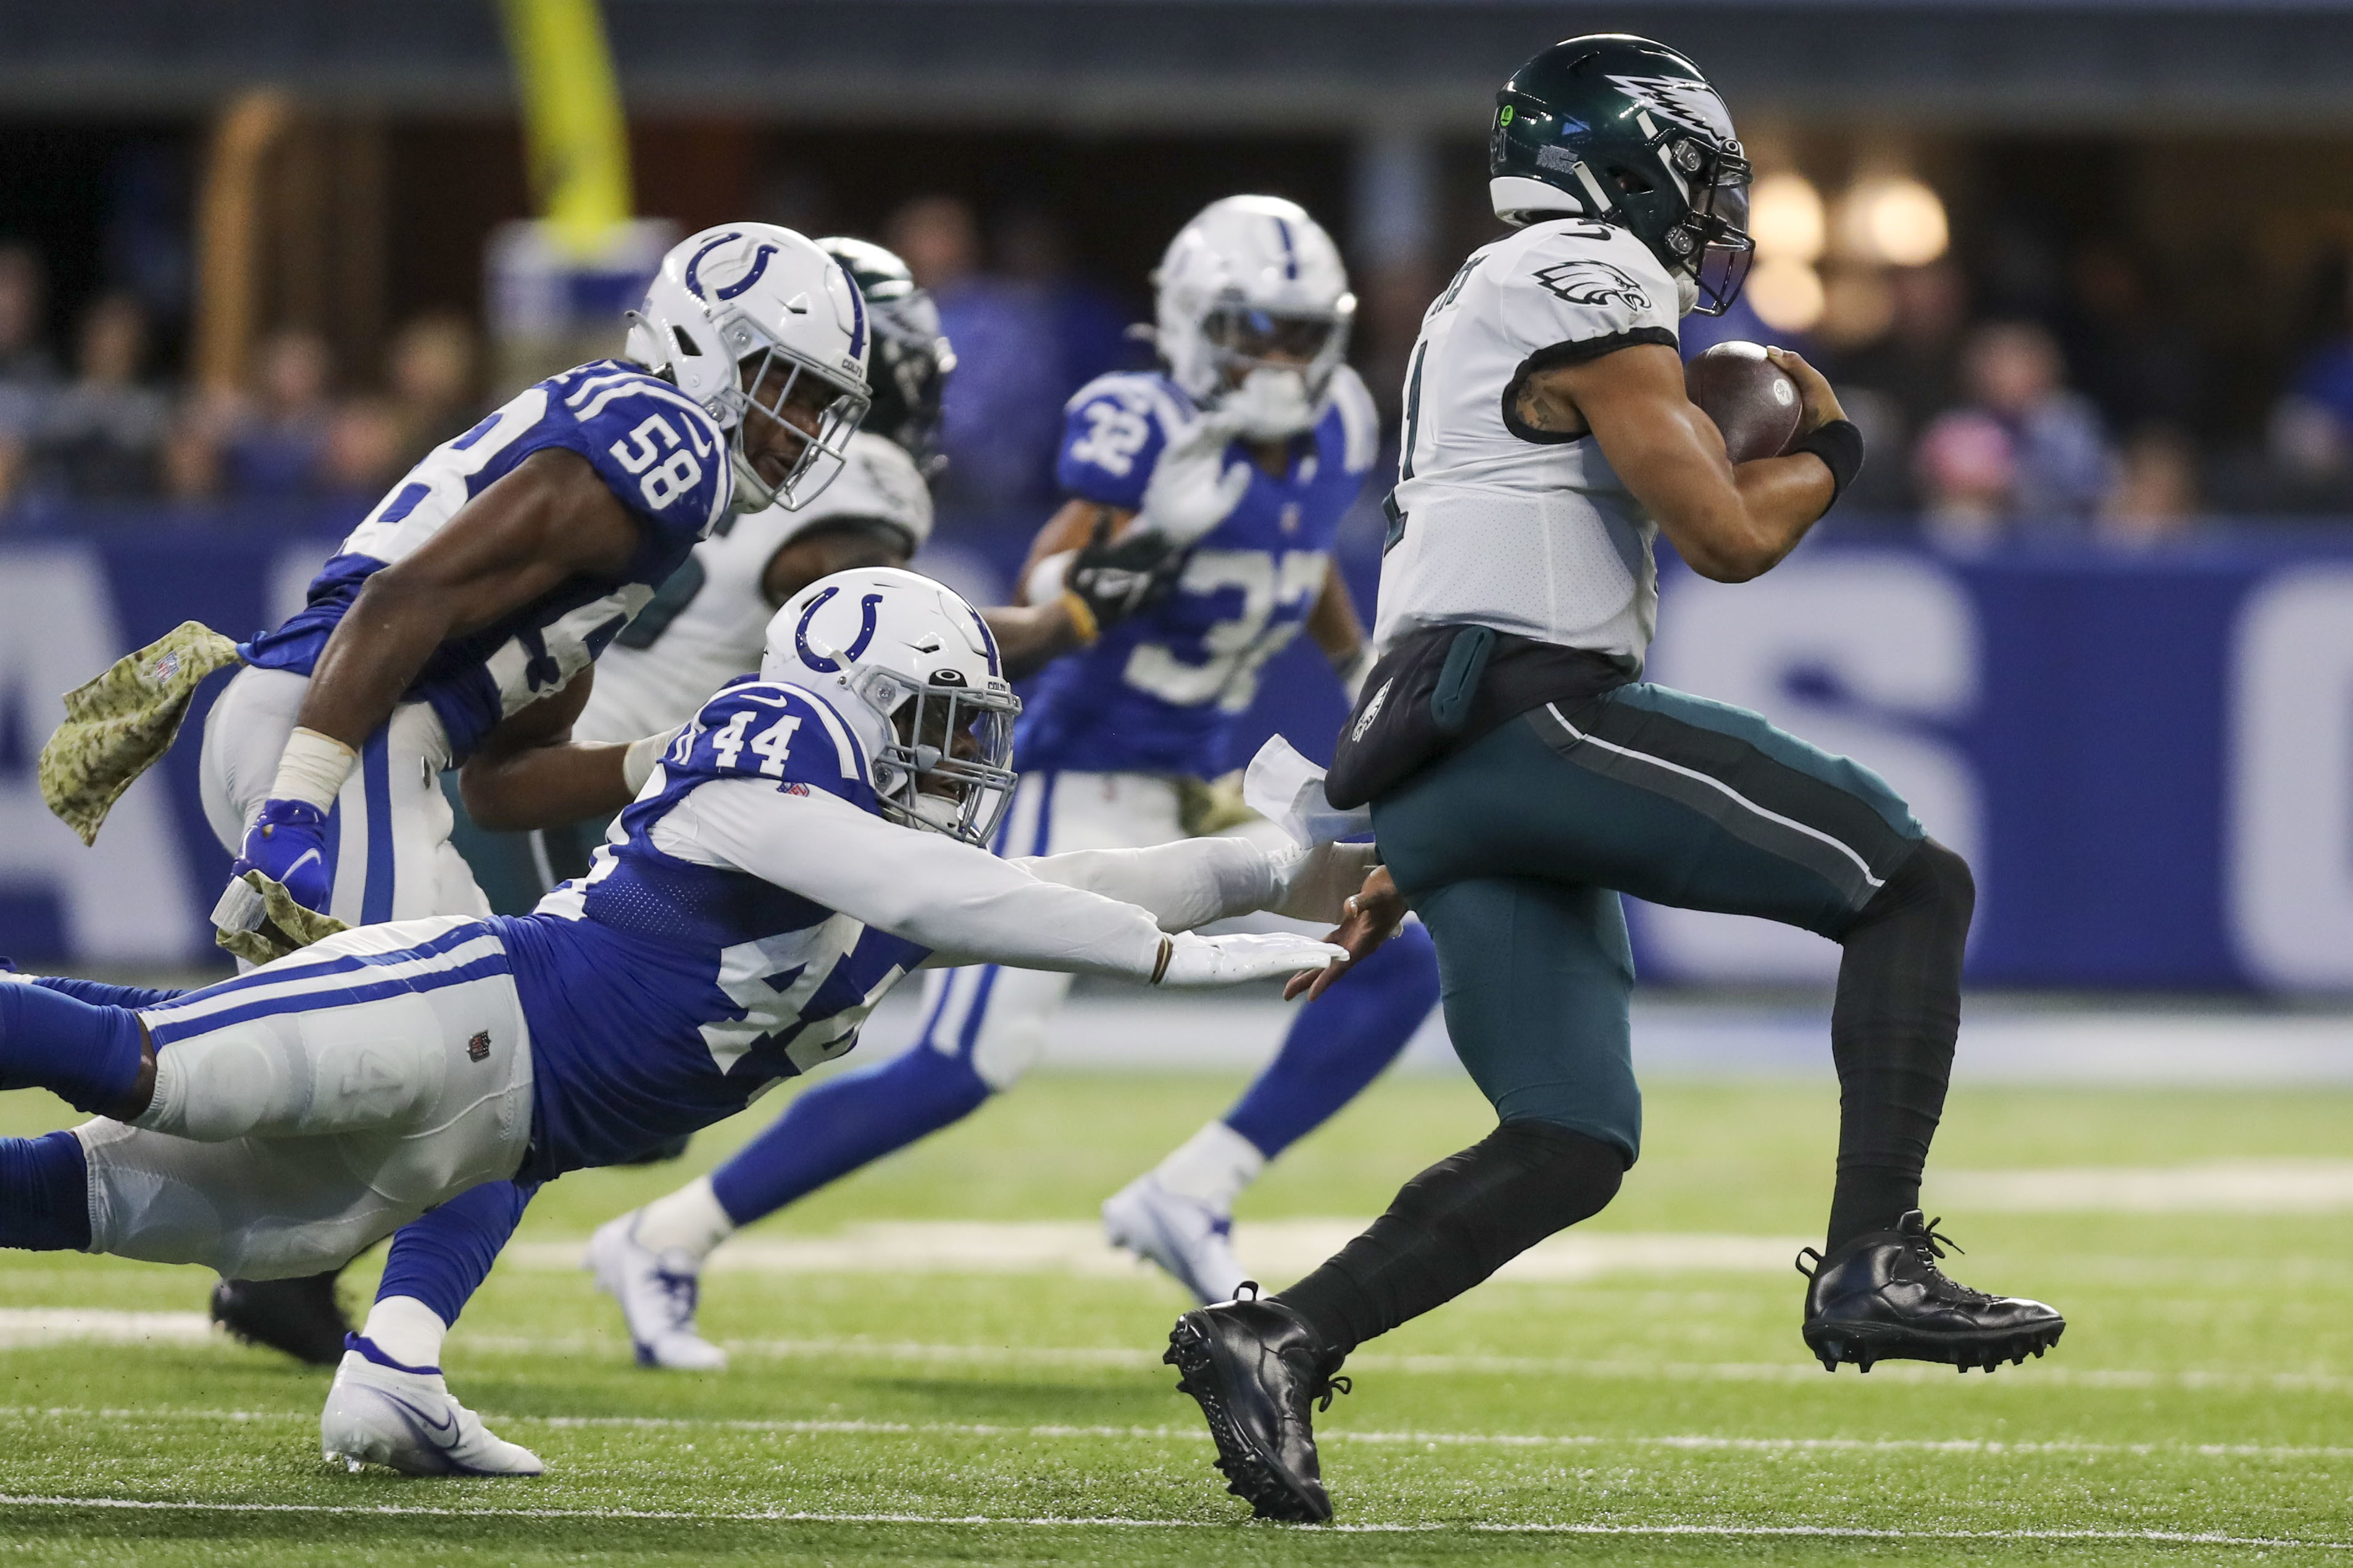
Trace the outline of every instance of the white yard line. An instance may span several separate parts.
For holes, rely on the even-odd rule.
[[[1097,1223],[935,1221],[856,1223],[833,1235],[774,1237],[732,1241],[711,1255],[708,1271],[769,1274],[918,1273],[1008,1273],[1128,1278],[1149,1272],[1149,1266],[1109,1245]],[[1493,1278],[1518,1282],[1576,1282],[1622,1273],[1777,1272],[1788,1268],[1806,1238],[1704,1234],[1580,1232],[1572,1230],[1539,1244],[1505,1265]],[[1253,1222],[1237,1227],[1236,1243],[1245,1266],[1269,1277],[1306,1273],[1360,1233],[1367,1219],[1335,1217]],[[586,1239],[512,1243],[501,1258],[508,1266],[529,1269],[575,1269],[581,1266]]]
[[[1393,1354],[1371,1352],[1351,1357],[1352,1370],[1438,1375],[1558,1376],[1645,1382],[1812,1383],[1827,1375],[1812,1362],[1691,1363],[1462,1354]],[[721,1342],[731,1353],[747,1358],[909,1361],[947,1365],[1155,1370],[1163,1363],[1158,1351],[1146,1347],[1037,1347],[846,1340],[728,1339]],[[201,1313],[130,1312],[94,1309],[0,1310],[0,1350],[72,1342],[230,1343]],[[2004,1372],[2003,1387],[2029,1383],[2099,1389],[2160,1389],[2337,1395],[2353,1394],[2353,1375],[2316,1373],[2273,1373],[2074,1367],[2047,1361]],[[620,1353],[621,1341],[594,1336],[526,1336],[460,1333],[460,1349],[491,1354],[572,1356],[586,1353]],[[1882,1364],[1868,1376],[1883,1382],[1948,1383],[1957,1375],[1948,1366],[1908,1363]]]
[[[1936,1202],[1965,1212],[2298,1215],[2353,1212],[2353,1160],[2248,1159],[2159,1167],[2081,1167],[2038,1170],[1955,1171],[1936,1173],[1931,1184]]]
[[[215,1330],[202,1312],[149,1312],[93,1309],[0,1309],[0,1348],[17,1348],[67,1342],[195,1342],[210,1339]]]
[[[1322,1442],[1412,1447],[1598,1448],[1628,1447],[1674,1451],[1852,1454],[1910,1453],[1969,1457],[2041,1456],[2353,1460],[2353,1447],[2274,1445],[1817,1437],[1752,1437],[1699,1434],[1524,1434],[1408,1430],[1355,1430],[1333,1426],[1319,1436]],[[502,1426],[540,1426],[555,1430],[702,1431],[864,1436],[944,1436],[967,1438],[1198,1443],[1207,1438],[1199,1425],[1131,1426],[654,1416],[534,1416],[491,1414],[487,1418]],[[0,1418],[100,1419],[111,1421],[220,1421],[238,1424],[311,1423],[312,1412],[122,1407],[0,1406]]]
[[[669,1521],[709,1523],[818,1523],[1052,1529],[1240,1530],[1240,1521],[1145,1519],[1129,1517],[934,1515],[782,1510],[706,1511],[596,1508],[440,1508],[409,1505],[198,1502],[179,1500],[0,1494],[0,1507],[271,1514]],[[1935,1542],[2077,1542],[2353,1551],[2353,1542],[2144,1530],[1947,1531],[1800,1525],[1760,1526],[1702,1523],[1641,1525],[1539,1522],[1345,1523],[1309,1528],[1336,1533],[1408,1534],[1476,1533],[1651,1538],[1812,1538]]]

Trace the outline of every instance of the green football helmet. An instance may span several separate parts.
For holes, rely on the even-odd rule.
[[[1750,170],[1721,97],[1689,59],[1657,43],[1630,35],[1588,35],[1556,43],[1522,65],[1498,93],[1490,144],[1491,196],[1496,216],[1515,226],[1546,216],[1578,215],[1623,226],[1644,243],[1683,289],[1683,310],[1718,316],[1734,302],[1745,279],[1753,249],[1746,229]]]

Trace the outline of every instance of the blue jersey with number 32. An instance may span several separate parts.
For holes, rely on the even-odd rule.
[[[639,547],[617,577],[575,577],[484,629],[446,641],[430,658],[406,699],[432,703],[460,760],[505,716],[562,688],[588,665],[727,511],[733,482],[726,437],[702,409],[670,384],[626,362],[605,359],[540,382],[420,461],[345,540],[309,588],[306,608],[239,649],[252,665],[308,673],[367,577],[436,537],[468,502],[533,453],[553,447],[582,456],[640,526]]]
[[[1094,647],[1050,664],[1028,696],[1017,739],[1020,768],[1219,775],[1239,763],[1229,753],[1232,730],[1257,693],[1259,668],[1298,633],[1325,584],[1336,530],[1376,458],[1379,426],[1371,399],[1352,370],[1340,368],[1315,427],[1290,442],[1286,471],[1278,479],[1256,465],[1239,443],[1229,449],[1228,463],[1250,465],[1251,482],[1232,512],[1189,552],[1173,591],[1155,605],[1106,630]],[[1057,471],[1063,489],[1073,497],[1127,510],[1140,510],[1145,486],[1171,432],[1194,417],[1194,405],[1166,374],[1118,374],[1097,379],[1071,399]]]
[[[657,830],[699,786],[734,780],[768,784],[786,795],[823,791],[871,813],[879,808],[859,742],[823,699],[801,688],[745,678],[724,688],[698,711],[637,802],[623,812],[583,880],[558,888],[531,915],[497,921],[510,951],[537,1063],[531,1175],[616,1162],[730,1115],[769,1087],[850,1049],[866,1017],[892,984],[928,958],[930,952],[742,870],[675,856],[657,844]]]

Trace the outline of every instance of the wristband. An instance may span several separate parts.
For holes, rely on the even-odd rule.
[[[1082,595],[1066,588],[1060,596],[1060,602],[1071,621],[1075,633],[1082,646],[1092,646],[1100,637],[1100,621],[1093,609]]]
[[[1864,461],[1862,432],[1851,420],[1840,419],[1830,421],[1790,447],[1789,455],[1810,452],[1825,463],[1833,479],[1832,506],[1855,478]]]
[[[299,725],[292,730],[284,747],[269,798],[301,802],[324,812],[332,809],[341,788],[356,762],[356,752],[338,740]]]
[[[622,760],[622,780],[632,799],[642,790],[663,754],[668,751],[681,731],[682,726],[646,737],[629,744]]]

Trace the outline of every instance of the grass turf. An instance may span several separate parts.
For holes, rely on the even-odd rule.
[[[2099,1563],[2353,1561],[2353,1330],[2341,1305],[2353,1280],[2353,1215],[1952,1214],[1963,1280],[2055,1301],[2072,1324],[2052,1358],[1990,1377],[1904,1364],[1828,1376],[1804,1357],[1794,1273],[1616,1274],[1577,1284],[1492,1284],[1359,1353],[1356,1393],[1319,1420],[1341,1531],[1253,1525],[1219,1489],[1198,1416],[1155,1357],[1180,1296],[1158,1277],[715,1274],[705,1289],[705,1330],[738,1348],[724,1377],[643,1373],[586,1275],[501,1268],[453,1336],[446,1361],[459,1395],[551,1465],[538,1481],[421,1482],[324,1466],[315,1446],[323,1375],[227,1343],[39,1344],[0,1352],[0,1561],[1009,1563]],[[1234,1086],[1214,1079],[1065,1076],[1038,1079],[950,1132],[848,1181],[763,1228],[824,1233],[861,1219],[1085,1219],[1107,1193],[1219,1109]],[[1829,1084],[1653,1085],[1649,1152],[1597,1229],[1801,1236],[1820,1223],[1834,1124]],[[2175,1163],[2227,1156],[2339,1157],[2352,1096],[2337,1093],[1958,1091],[1938,1156],[1956,1170]],[[1241,1219],[1371,1214],[1412,1171],[1483,1131],[1484,1105],[1457,1079],[1392,1079],[1282,1162],[1246,1200]],[[206,1276],[106,1259],[9,1254],[0,1264],[0,1308],[196,1309]],[[684,1166],[574,1174],[546,1191],[526,1221],[525,1239],[572,1238],[723,1155],[765,1118],[703,1136]],[[0,1131],[64,1124],[56,1104],[21,1094],[0,1103]]]

